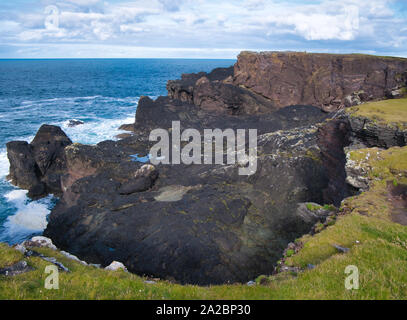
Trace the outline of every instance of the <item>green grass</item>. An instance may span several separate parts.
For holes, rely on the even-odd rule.
[[[370,190],[359,195],[345,200],[341,208],[342,215],[338,216],[335,223],[314,236],[306,235],[296,241],[303,243],[303,248],[297,253],[288,251],[284,263],[289,266],[302,268],[304,271],[297,274],[288,272],[272,276],[259,276],[255,282],[268,284],[249,287],[242,284],[202,287],[196,286],[182,286],[159,280],[156,284],[146,284],[144,278],[121,271],[113,272],[86,266],[68,259],[57,251],[43,248],[37,250],[45,255],[55,257],[70,269],[70,273],[60,273],[60,290],[46,290],[43,284],[48,275],[43,272],[49,263],[37,257],[24,258],[22,254],[4,244],[0,244],[0,268],[25,259],[36,270],[13,277],[0,276],[0,299],[152,299],[156,300],[169,299],[177,300],[192,299],[236,300],[273,299],[407,299],[407,227],[391,221],[392,205],[388,198],[387,183],[407,184],[407,147],[386,150],[368,149],[353,152],[350,157],[369,168],[367,175],[373,179]],[[360,290],[345,290],[345,268],[350,265],[358,266],[360,274]],[[333,246],[334,244],[349,248],[349,253],[339,253]],[[307,270],[309,264],[315,265],[315,269]]]
[[[48,255],[56,257],[71,269],[72,273],[60,273],[60,290],[44,290],[45,275],[44,271],[48,263],[38,258],[26,258],[30,265],[36,268],[36,271],[10,278],[0,277],[0,299],[7,299],[174,299],[178,300],[189,299],[360,299],[405,299],[407,295],[407,228],[382,219],[351,214],[338,219],[338,223],[313,237],[304,237],[305,246],[299,253],[289,258],[291,264],[304,267],[309,263],[317,265],[315,269],[303,272],[296,277],[289,274],[283,274],[272,277],[269,285],[249,287],[245,285],[230,285],[206,287],[176,285],[161,281],[153,285],[145,284],[143,278],[123,272],[110,272],[80,265],[51,250],[41,250]],[[345,275],[344,271],[347,265],[356,265],[360,272],[360,290],[349,291],[344,288]],[[2,246],[0,256],[9,256],[8,261],[19,261],[23,256],[17,257],[13,249]],[[352,248],[348,254],[338,254],[331,244],[335,243]]]
[[[402,129],[407,129],[407,98],[403,98],[401,99],[392,99],[366,103],[359,106],[353,107],[346,110],[353,116],[365,117],[370,119],[380,124],[389,125],[394,125]]]
[[[322,209],[329,211],[334,211],[336,210],[335,206],[326,204],[323,206],[315,204],[309,203],[307,203],[306,206],[308,210],[312,211],[316,211]]]
[[[350,155],[351,160],[355,161],[360,166],[364,167],[368,172],[368,177],[372,179],[381,180],[386,180],[390,179],[395,180],[400,176],[407,176],[407,148],[394,147],[387,150],[383,150],[378,148],[362,149],[356,150],[351,152]]]
[[[307,209],[311,211],[315,211],[320,209],[323,207],[319,205],[315,205],[311,203],[307,203],[306,205]]]

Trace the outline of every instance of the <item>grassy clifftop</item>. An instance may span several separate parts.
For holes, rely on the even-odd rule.
[[[83,265],[67,258],[58,252],[47,248],[35,249],[39,252],[47,256],[56,258],[72,271],[68,273],[60,272],[60,290],[45,290],[44,281],[47,276],[44,272],[45,268],[49,263],[37,257],[26,258],[16,250],[3,244],[0,245],[0,268],[24,260],[36,270],[12,277],[0,276],[0,299],[7,299],[407,299],[407,227],[396,222],[398,214],[402,215],[405,211],[397,200],[398,195],[407,184],[407,147],[386,150],[372,149],[365,149],[352,152],[351,158],[361,166],[366,168],[365,172],[371,181],[371,189],[360,195],[346,200],[341,209],[343,214],[338,217],[336,223],[314,236],[307,235],[296,242],[302,242],[303,247],[298,253],[287,258],[284,264],[304,270],[297,274],[288,272],[269,277],[266,285],[258,285],[250,287],[246,285],[230,285],[207,287],[177,285],[162,281],[151,284],[145,282],[146,279],[121,271],[114,272]],[[360,274],[360,289],[350,291],[345,289],[345,268],[350,265],[358,266]],[[351,249],[346,253],[341,253],[332,245],[338,245]],[[316,267],[308,270],[309,264]]]
[[[70,273],[60,272],[60,290],[48,290],[44,288],[46,266],[50,264],[39,257],[25,257],[18,251],[4,244],[0,244],[0,269],[24,260],[34,270],[14,277],[0,276],[0,299],[196,299],[407,299],[407,147],[401,148],[396,147],[385,150],[375,148],[355,150],[349,153],[348,158],[352,165],[369,184],[369,190],[357,196],[346,199],[343,203],[336,221],[314,236],[306,235],[296,241],[301,248],[296,254],[292,249],[283,260],[290,271],[271,276],[260,276],[262,285],[249,286],[242,284],[205,287],[176,285],[165,281],[148,282],[144,278],[121,271],[114,272],[85,265],[69,259],[58,251],[46,248],[35,249],[38,253],[55,258],[69,269]],[[352,115],[364,116],[386,124],[391,123],[404,126],[407,118],[407,99],[401,99],[370,103],[351,109]],[[345,268],[351,265],[356,266],[360,274],[359,290],[346,290],[345,285]],[[340,252],[335,246],[345,248],[344,252]]]
[[[393,99],[374,102],[363,104],[359,106],[353,107],[348,109],[348,112],[353,116],[360,117],[364,117],[376,122],[379,124],[390,125],[396,126],[402,130],[407,129],[407,98],[400,99]],[[407,90],[405,93],[407,94]]]

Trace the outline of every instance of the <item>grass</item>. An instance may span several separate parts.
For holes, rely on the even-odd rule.
[[[38,258],[26,258],[30,265],[37,269],[32,272],[10,278],[0,278],[0,299],[152,299],[156,300],[167,299],[183,300],[188,299],[332,299],[405,299],[407,295],[407,257],[407,228],[382,219],[362,216],[354,213],[343,217],[334,226],[330,227],[314,237],[304,238],[305,246],[299,253],[288,259],[292,265],[298,265],[304,267],[308,264],[317,265],[315,269],[302,272],[296,277],[289,274],[283,274],[271,277],[270,285],[249,287],[245,285],[230,285],[206,287],[176,285],[161,281],[156,284],[145,284],[143,278],[123,272],[110,272],[80,265],[76,262],[70,261],[52,250],[41,250],[48,255],[55,256],[71,269],[72,273],[60,273],[60,290],[44,290],[45,275],[44,271],[48,263]],[[349,265],[357,265],[360,273],[360,289],[355,291],[345,290],[344,283],[346,275],[343,270]],[[332,242],[351,248],[349,254],[339,254],[332,246]],[[16,257],[14,249],[1,247],[1,256],[14,256],[16,262],[23,258]]]
[[[307,209],[311,211],[315,211],[321,209],[322,207],[323,206],[313,204],[311,203],[307,203],[306,205]]]
[[[323,206],[316,204],[311,203],[307,203],[306,206],[308,210],[313,211],[321,210],[321,209],[329,211],[334,211],[336,210],[335,206],[326,204]]]
[[[287,272],[271,276],[260,276],[256,281],[268,284],[251,286],[240,284],[203,287],[187,285],[183,286],[159,280],[156,284],[146,284],[144,278],[121,271],[113,272],[86,266],[68,259],[57,251],[43,248],[37,250],[47,256],[55,257],[72,271],[68,273],[60,272],[60,290],[46,290],[43,284],[48,275],[43,272],[49,263],[37,257],[24,258],[22,254],[4,244],[0,244],[0,268],[11,265],[24,259],[36,270],[13,277],[0,276],[0,299],[133,299],[176,300],[193,299],[236,300],[245,299],[249,300],[292,299],[407,299],[407,231],[407,227],[391,221],[392,205],[388,198],[387,183],[407,184],[407,147],[386,150],[366,149],[352,152],[351,159],[366,167],[368,176],[372,179],[370,190],[359,195],[345,200],[341,208],[342,214],[336,219],[336,223],[324,229],[314,236],[306,235],[296,240],[296,244],[302,241],[303,247],[299,252],[287,252],[285,265],[304,269],[299,274]],[[360,274],[360,290],[345,290],[345,268],[350,265],[356,266]],[[338,252],[334,244],[351,249],[346,254]],[[310,264],[315,265],[313,269],[306,268]]]
[[[387,150],[383,150],[378,148],[362,149],[352,151],[350,155],[351,160],[355,161],[359,166],[363,166],[368,172],[368,178],[384,181],[393,178],[393,180],[400,176],[407,176],[407,147],[400,148],[398,147],[394,147]]]
[[[366,103],[359,106],[353,107],[348,109],[348,111],[352,116],[365,117],[370,119],[377,123],[387,125],[394,125],[401,129],[407,129],[407,98],[400,99],[392,99]]]

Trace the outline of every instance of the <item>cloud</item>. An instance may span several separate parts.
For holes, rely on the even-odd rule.
[[[16,4],[12,10],[10,5],[0,4],[0,43],[13,43],[15,47],[35,42],[42,46],[68,42],[72,47],[85,43],[92,45],[116,46],[121,48],[125,45],[159,48],[196,48],[200,50],[222,50],[232,48],[252,48],[260,50],[286,49],[293,50],[345,51],[374,52],[382,54],[407,52],[406,35],[406,6],[400,6],[401,0],[344,0],[340,2],[332,0],[301,1],[253,0],[137,0],[32,0],[38,5],[28,8]],[[45,24],[47,16],[43,11],[48,4],[58,7],[58,29],[54,30]],[[183,51],[191,55],[192,51]]]
[[[90,6],[94,5],[101,2],[99,1],[101,0],[66,0],[66,1],[77,5],[84,6]]]
[[[181,6],[184,2],[183,0],[159,0],[159,1],[163,6],[166,11],[174,12],[180,10]]]

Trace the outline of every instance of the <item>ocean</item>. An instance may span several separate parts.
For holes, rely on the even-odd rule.
[[[58,199],[52,196],[36,201],[31,201],[27,196],[27,192],[11,185],[6,179],[9,169],[5,143],[15,140],[31,141],[42,124],[51,124],[60,126],[73,141],[85,144],[94,144],[107,139],[114,140],[116,135],[122,133],[117,129],[121,124],[134,122],[139,97],[144,95],[153,98],[166,94],[166,81],[179,78],[181,74],[204,71],[208,72],[217,67],[228,67],[234,64],[234,60],[153,59],[90,59],[70,60],[0,60],[0,241],[12,244],[19,243],[35,235],[40,235],[47,226],[47,217]],[[85,124],[72,128],[68,127],[68,122],[73,119],[81,120]]]

